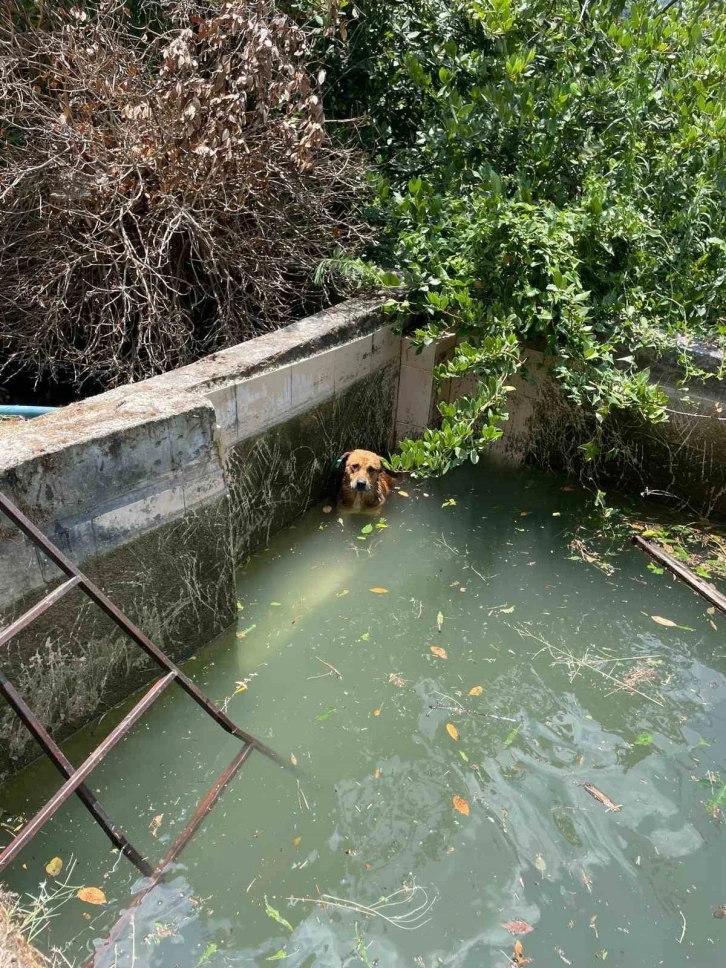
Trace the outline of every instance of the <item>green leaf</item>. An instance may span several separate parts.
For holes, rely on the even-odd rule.
[[[272,907],[269,903],[266,894],[264,898],[266,913],[269,917],[292,932],[293,930],[292,926],[285,918],[280,915],[279,911]]]
[[[647,732],[643,732],[638,735],[634,741],[636,745],[640,745],[645,746],[653,744],[654,739],[653,735]]]
[[[372,524],[368,524],[361,528],[361,534],[367,535],[371,533],[373,530],[373,526]]]
[[[459,754],[464,762],[468,763],[469,759],[467,755],[463,750],[458,750]]]
[[[273,601],[274,602],[270,602],[270,606],[273,607],[281,607],[282,603]]]
[[[336,709],[335,707],[331,707],[325,711],[317,716],[316,719],[318,721],[322,721],[327,720],[330,716]]]
[[[509,732],[505,739],[504,743],[504,747],[507,748],[511,746],[514,742],[518,734],[522,727],[522,724],[520,723]]]
[[[285,949],[279,949],[274,955],[270,956],[265,959],[267,961],[284,960],[287,956]]]
[[[201,968],[209,962],[211,958],[218,949],[218,943],[211,942],[207,947],[199,960],[196,964],[195,968]]]

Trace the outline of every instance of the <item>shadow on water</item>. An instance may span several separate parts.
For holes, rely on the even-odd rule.
[[[518,936],[535,965],[721,965],[726,941],[726,920],[713,919],[713,910],[726,901],[723,839],[718,812],[707,806],[723,788],[726,691],[723,622],[707,615],[707,604],[667,576],[650,573],[642,553],[627,547],[614,557],[610,576],[570,552],[571,532],[588,512],[587,497],[551,477],[489,463],[459,471],[442,482],[410,485],[385,508],[385,527],[362,533],[368,519],[339,519],[317,508],[252,558],[239,575],[240,621],[187,665],[187,670],[239,723],[299,763],[299,777],[253,754],[163,884],[145,899],[113,949],[95,959],[100,966],[244,966],[284,960],[289,966],[408,965],[505,968],[516,938],[501,925],[519,919],[534,929]],[[160,859],[237,747],[180,693],[167,694],[92,778],[101,799],[139,847]],[[74,897],[61,908],[42,938],[79,964],[92,954],[141,884],[77,803],[68,803],[8,873],[13,890],[34,893],[50,858],[76,859],[69,883],[102,887],[109,903],[93,908]],[[1,792],[6,821],[36,809],[58,784],[48,764],[36,763]],[[76,763],[124,712],[122,708],[71,739],[65,749]],[[591,784],[622,808],[610,811],[582,785]],[[622,689],[622,678],[633,670],[635,692]],[[651,616],[665,616],[682,627],[661,627]],[[454,808],[454,797],[467,801],[468,816]],[[321,895],[340,899],[321,907]]]

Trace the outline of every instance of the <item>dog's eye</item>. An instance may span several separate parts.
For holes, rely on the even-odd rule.
[[[378,469],[370,465],[368,469],[369,473],[377,473],[378,471]]]
[[[360,467],[360,465],[358,464],[354,464],[351,466],[351,470],[354,471],[358,471]]]

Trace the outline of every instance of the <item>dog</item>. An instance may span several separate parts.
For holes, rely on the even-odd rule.
[[[376,510],[383,506],[392,488],[397,475],[383,467],[381,457],[370,451],[359,449],[343,454],[337,467],[337,504],[339,510],[356,511]]]

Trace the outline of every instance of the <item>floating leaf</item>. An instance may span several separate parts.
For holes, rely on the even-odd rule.
[[[372,524],[368,524],[361,528],[361,534],[366,535],[371,534],[373,530],[373,526]]]
[[[535,860],[535,867],[542,873],[546,872],[547,866],[545,860],[542,854],[538,853]]]
[[[403,490],[398,490],[397,492],[399,496],[406,498],[410,497],[409,496],[408,492],[407,492]]]
[[[63,867],[63,860],[59,857],[53,857],[48,863],[45,868],[47,874],[52,877],[57,877],[60,873]]]
[[[243,631],[236,633],[236,638],[243,639],[251,632],[256,628],[256,624],[254,624]]]
[[[301,836],[296,836],[293,840],[293,847],[298,847],[301,842],[302,838]]]
[[[367,631],[360,636],[360,639],[364,641],[368,641],[370,637],[370,631]]]
[[[481,695],[483,691],[483,687],[481,685],[477,685],[469,691],[469,695],[473,696],[477,696]]]
[[[561,516],[561,512],[557,511],[551,513],[553,517],[557,517]]]
[[[79,899],[86,903],[96,905],[102,905],[106,903],[106,897],[104,893],[101,889],[94,887],[84,887],[79,890],[77,894]]]
[[[726,905],[721,905],[715,909],[713,913],[713,917],[719,919],[726,919]]]
[[[335,597],[341,598],[349,594],[349,590],[348,589],[344,589]]]
[[[533,513],[533,512],[528,510],[526,511],[522,511],[519,516],[521,517],[525,517]]]
[[[211,942],[205,950],[202,956],[194,968],[201,968],[209,962],[218,949],[218,944],[215,942]]]
[[[457,502],[454,498],[450,498],[443,502],[442,507],[443,508],[456,506]]]
[[[470,812],[470,806],[466,799],[456,794],[452,799],[453,806],[459,813],[465,816],[469,816]]]
[[[380,768],[377,768],[374,773],[373,776],[374,779],[380,779],[381,773],[381,772]]]
[[[469,759],[467,755],[463,750],[459,750],[459,754],[464,762],[468,763]]]
[[[281,607],[281,605],[282,603],[274,601],[272,602],[270,602],[270,606],[273,607]]]
[[[515,727],[511,730],[505,739],[504,743],[504,747],[507,748],[512,745],[522,727],[521,723]]]
[[[381,712],[381,710],[382,709],[378,708],[373,711],[373,715],[375,716],[379,716]]]
[[[654,739],[653,735],[649,733],[643,732],[638,735],[635,740],[635,744],[645,746],[653,744]]]
[[[327,505],[322,508],[322,512],[326,514],[330,514],[333,510],[332,506],[328,505]]]
[[[441,611],[440,610],[437,614],[437,619],[436,617],[437,624],[439,631],[441,631],[443,625],[444,617]]]
[[[564,492],[571,492],[575,490],[575,488],[571,486],[567,485],[565,485],[560,489]]]
[[[430,648],[431,653],[436,656],[443,659],[447,659],[448,657],[446,650],[439,646],[433,645]]]
[[[535,929],[524,920],[516,920],[509,921],[502,924],[503,928],[513,934],[527,934]]]
[[[370,591],[375,594],[383,595],[384,594],[388,594],[388,590],[386,588],[378,587],[372,587],[374,588],[370,588]]]
[[[333,712],[335,711],[335,707],[331,707],[316,717],[317,721],[322,721],[328,719]]]
[[[503,614],[510,614],[515,611],[515,606],[511,606],[506,608],[501,608],[499,611]]]
[[[273,955],[266,958],[265,960],[268,961],[282,960],[287,958],[287,955],[284,949],[280,949]]]
[[[459,740],[459,733],[455,725],[451,723],[446,723],[446,729],[451,738],[455,740]]]
[[[267,915],[278,923],[292,932],[293,929],[290,923],[280,915],[279,911],[272,907],[269,903],[266,894],[264,897],[265,907]]]
[[[657,615],[650,616],[653,621],[662,626],[669,627],[678,627],[676,623],[671,620]]]
[[[164,815],[163,813],[154,817],[149,825],[149,829],[152,835],[157,838],[158,830],[163,820]]]
[[[291,753],[291,762],[293,766],[297,766],[298,762],[297,758],[294,753]]]
[[[388,524],[386,523],[385,519],[381,519],[375,524],[376,530],[380,530],[388,528]]]

